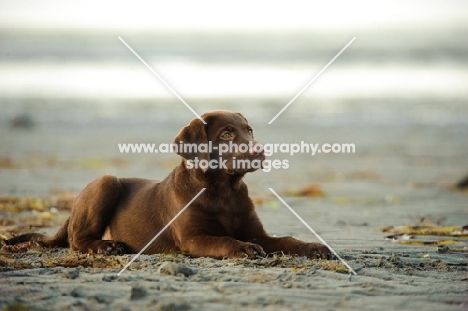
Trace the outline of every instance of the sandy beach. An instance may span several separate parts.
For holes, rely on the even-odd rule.
[[[437,126],[430,117],[420,118],[420,109],[428,109],[427,103],[395,103],[384,112],[375,110],[375,102],[346,103],[354,108],[328,117],[319,105],[298,102],[272,127],[265,124],[281,102],[258,103],[255,110],[246,107],[242,100],[192,101],[199,111],[221,108],[244,112],[254,127],[257,139],[263,142],[352,142],[356,144],[356,154],[314,155],[292,155],[278,154],[273,157],[290,160],[290,169],[251,173],[245,178],[267,232],[277,235],[291,235],[307,241],[318,241],[267,188],[272,188],[358,272],[352,276],[338,260],[323,261],[277,256],[254,260],[191,258],[177,254],[141,256],[121,276],[116,275],[132,257],[73,254],[68,249],[44,250],[30,245],[23,250],[3,248],[0,257],[1,273],[0,306],[6,310],[219,310],[260,309],[275,310],[334,309],[361,310],[397,309],[404,310],[466,310],[468,284],[466,238],[427,236],[416,236],[412,241],[433,241],[427,245],[403,244],[386,239],[385,227],[406,225],[463,226],[468,223],[467,193],[450,188],[465,175],[467,146],[463,143],[467,121],[456,117],[467,112],[464,105],[441,106],[434,104],[431,108],[453,120]],[[177,155],[118,154],[118,142],[168,142],[192,117],[180,103],[117,103],[108,111],[101,106],[76,102],[75,110],[63,104],[15,103],[5,105],[8,114],[2,116],[1,192],[2,198],[2,238],[30,230],[53,233],[67,216],[73,196],[94,178],[106,173],[161,179],[179,162]],[[11,120],[25,112],[35,123],[30,129],[13,127]],[[457,244],[437,245],[440,240],[449,240]],[[14,201],[12,197],[33,200],[29,201]]]

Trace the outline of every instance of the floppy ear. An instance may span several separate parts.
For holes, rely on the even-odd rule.
[[[247,118],[246,120],[245,116],[240,113],[235,113],[240,116],[248,123]]]
[[[175,150],[177,154],[188,160],[193,160],[197,157],[199,161],[204,159],[208,161],[210,160],[210,157],[208,147],[208,141],[205,129],[205,125],[201,120],[197,119],[193,119],[188,125],[181,129],[181,130],[174,140],[173,144],[177,145]],[[204,152],[200,152],[200,144],[205,144],[205,148],[201,148]]]

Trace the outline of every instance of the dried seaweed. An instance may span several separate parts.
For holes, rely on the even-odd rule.
[[[468,226],[460,227],[462,226],[389,226],[391,227],[386,227],[381,231],[395,234],[422,235],[447,236],[464,237],[464,238],[468,237]]]
[[[311,183],[306,185],[300,189],[298,190],[291,190],[286,193],[290,196],[307,197],[317,197],[322,198],[320,197],[325,197],[325,194],[320,185],[318,184]]]

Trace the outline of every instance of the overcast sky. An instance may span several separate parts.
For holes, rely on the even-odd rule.
[[[213,1],[128,1],[123,4],[113,1],[65,1],[61,0],[41,1],[34,0],[12,1],[0,0],[0,27],[21,28],[136,29],[180,30],[189,29],[214,30],[238,30],[245,31],[266,30],[335,29],[413,27],[419,28],[464,27],[467,23],[468,1],[461,0],[441,1],[428,0],[422,1],[366,1],[362,0],[344,1],[284,1],[280,4],[272,1],[237,1],[233,2]]]

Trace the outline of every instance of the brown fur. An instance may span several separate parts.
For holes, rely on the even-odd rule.
[[[234,169],[232,158],[255,160],[264,160],[263,152],[257,153],[252,150],[246,153],[235,152],[222,154],[222,158],[227,160],[226,169],[187,169],[187,161],[195,158],[204,159],[219,159],[219,153],[215,150],[211,153],[188,153],[178,152],[183,158],[181,163],[162,182],[136,178],[119,178],[108,175],[101,177],[87,185],[75,201],[69,218],[54,237],[46,237],[35,233],[22,235],[6,241],[8,245],[31,240],[48,247],[63,247],[69,245],[73,251],[113,254],[128,252],[138,252],[203,188],[207,189],[145,250],[146,254],[164,253],[182,251],[192,256],[204,256],[216,258],[231,257],[254,257],[280,251],[287,254],[326,258],[330,257],[330,252],[324,245],[316,243],[306,243],[290,237],[271,237],[265,231],[256,213],[246,185],[242,179],[245,173],[256,169]],[[254,141],[250,127],[245,118],[240,114],[227,111],[212,111],[203,115],[206,125],[198,119],[192,120],[189,125],[183,128],[175,139],[174,143],[207,143],[211,140],[214,146],[231,141],[238,144]]]

